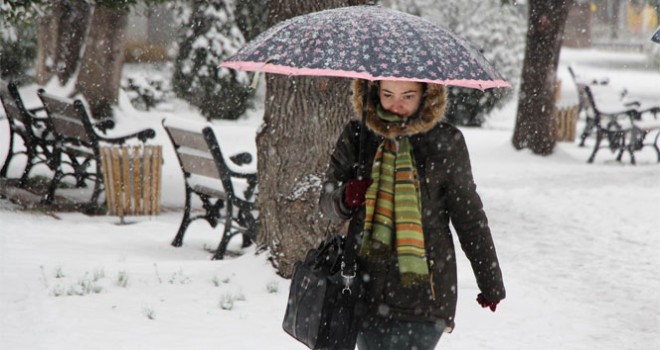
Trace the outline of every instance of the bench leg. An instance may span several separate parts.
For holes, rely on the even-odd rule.
[[[85,170],[88,166],[89,160],[85,159],[81,164],[75,156],[70,157],[72,164],[73,169],[74,167],[74,176],[76,180],[76,184],[75,187],[80,188],[86,188],[87,186],[85,181],[87,177]]]
[[[92,195],[89,203],[86,209],[87,214],[93,215],[98,213],[100,207],[98,201],[101,193],[103,192],[102,183],[103,180],[101,175],[102,171],[100,161],[96,161],[96,172],[94,182],[94,186]]]
[[[242,237],[242,243],[241,248],[246,248],[252,245],[253,241],[252,240],[248,234],[243,234]]]
[[[43,195],[42,199],[42,203],[45,204],[51,204],[54,198],[55,192],[56,189],[60,181],[63,176],[63,171],[59,168],[58,168],[53,178],[50,182],[48,186],[47,192]]]
[[[587,118],[586,124],[581,134],[580,139],[579,147],[584,147],[586,139],[592,132],[592,130],[594,127],[594,123],[592,119],[591,118]]]
[[[232,236],[231,230],[234,222],[233,211],[233,204],[231,199],[227,199],[226,211],[227,215],[224,223],[224,228],[222,237],[218,247],[215,253],[212,258],[212,260],[222,260],[226,251],[229,242]]]
[[[190,201],[191,203],[191,193],[190,195],[191,190],[188,188],[186,188],[185,198],[185,202],[184,215],[181,223],[177,233],[174,239],[171,244],[172,246],[177,247],[182,246],[183,238],[187,229],[187,228],[191,221],[190,218],[191,206]]]
[[[37,157],[34,150],[27,149],[26,153],[27,157],[26,164],[19,182],[19,186],[20,188],[24,188],[27,184],[29,178],[29,174],[36,163],[34,161]]]
[[[654,148],[656,152],[657,156],[657,162],[660,162],[660,149],[658,145],[658,141],[660,137],[660,131],[657,132],[652,145]]]
[[[0,170],[0,177],[5,178],[7,177],[8,167],[9,169],[9,164],[13,156],[11,151],[10,151],[7,156],[4,162],[3,166]]]
[[[13,157],[13,147],[14,133],[13,133],[10,128],[9,142],[8,153],[4,162],[3,166],[0,170],[0,177],[4,178],[8,177],[7,176],[9,165]]]
[[[258,234],[259,224],[259,220],[252,215],[253,208],[253,204],[248,206],[244,206],[239,212],[239,219],[242,226],[246,228],[246,232],[243,235],[243,241],[242,248],[248,247],[254,242],[255,242]]]
[[[54,198],[54,194],[57,187],[60,181],[63,176],[62,163],[62,152],[57,148],[53,150],[52,159],[52,165],[55,173],[53,177],[49,183],[48,188],[46,192],[43,196],[41,202],[44,204],[51,204]]]
[[[593,163],[594,160],[597,152],[598,152],[602,139],[602,133],[599,131],[597,131],[596,136],[596,140],[594,148],[592,153],[588,160],[588,163]]]

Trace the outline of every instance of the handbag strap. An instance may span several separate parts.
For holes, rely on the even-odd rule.
[[[350,288],[357,273],[357,255],[358,247],[357,236],[360,228],[353,227],[359,222],[358,218],[360,214],[361,210],[354,210],[352,214],[352,219],[349,224],[348,233],[344,245],[343,260],[341,266],[341,274],[344,280],[345,286],[343,292],[352,293]],[[368,96],[368,80],[363,80],[363,95],[362,112],[359,136],[358,155],[358,163],[356,171],[356,178],[361,179],[366,177],[366,136],[366,123]]]

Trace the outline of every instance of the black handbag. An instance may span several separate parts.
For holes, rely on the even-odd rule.
[[[309,250],[304,261],[298,261],[294,266],[287,307],[283,323],[283,329],[293,337],[311,349],[355,349],[358,330],[358,322],[355,310],[356,305],[361,293],[359,278],[355,278],[356,274],[355,258],[356,250],[354,243],[349,243],[341,236],[337,235],[322,243],[318,248]]]

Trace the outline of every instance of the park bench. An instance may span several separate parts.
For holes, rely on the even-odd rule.
[[[198,219],[205,219],[214,229],[221,220],[225,223],[220,243],[212,259],[223,259],[230,239],[237,234],[243,234],[243,248],[257,238],[259,222],[254,205],[257,188],[257,176],[255,172],[243,171],[235,168],[251,162],[253,157],[248,153],[240,153],[225,160],[215,133],[211,127],[188,122],[178,122],[174,120],[163,120],[163,125],[172,143],[184,176],[185,188],[185,205],[183,218],[172,244],[175,248],[181,246],[187,229],[191,222]],[[201,201],[204,213],[193,216],[191,202],[193,195]]]
[[[660,137],[660,107],[656,106],[644,109],[636,108],[630,108],[612,112],[605,112],[598,107],[591,86],[585,86],[584,90],[589,104],[589,108],[593,111],[594,119],[594,127],[596,139],[592,153],[588,160],[589,164],[593,162],[598,151],[603,148],[608,148],[613,152],[618,152],[617,161],[621,161],[623,154],[628,151],[632,165],[636,163],[634,153],[641,150],[645,147],[651,147],[655,149],[657,157],[657,161],[660,162],[660,149],[658,146],[658,140]],[[647,135],[655,133],[651,141],[647,141]],[[604,140],[608,144],[603,144]]]
[[[55,140],[52,158],[52,163],[55,174],[48,184],[48,188],[42,199],[44,204],[50,204],[54,198],[55,192],[63,178],[69,176],[74,177],[76,187],[87,187],[86,180],[93,180],[93,191],[84,211],[91,214],[99,211],[99,198],[103,190],[103,180],[100,153],[100,145],[122,145],[131,140],[136,139],[142,142],[155,137],[155,131],[151,129],[146,129],[126,135],[110,137],[101,134],[114,127],[114,122],[110,119],[93,122],[85,105],[81,100],[71,100],[49,94],[40,88],[38,95],[42,102],[52,125]]]
[[[18,186],[22,188],[26,186],[31,171],[37,164],[44,164],[48,166],[52,169],[53,164],[51,159],[53,147],[53,143],[52,126],[49,119],[42,115],[40,115],[44,108],[42,107],[27,109],[23,101],[16,84],[12,82],[7,83],[9,84],[0,86],[0,101],[4,109],[9,125],[9,132],[8,152],[0,172],[0,177],[5,178],[8,176],[8,171],[12,160],[19,155],[23,155],[27,158],[26,163],[19,181]],[[23,142],[24,150],[15,150],[16,143],[19,139]]]
[[[592,135],[595,130],[595,119],[594,112],[584,87],[591,86],[605,86],[609,84],[609,78],[591,79],[586,79],[577,74],[574,66],[571,65],[567,68],[576,87],[578,98],[578,116],[585,120],[585,125],[580,137],[579,147],[584,147],[587,138]],[[628,100],[627,89],[619,92],[617,98],[623,108],[635,108],[640,106],[640,102]]]

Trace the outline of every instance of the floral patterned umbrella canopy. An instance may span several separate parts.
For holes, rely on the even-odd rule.
[[[656,43],[660,43],[660,25],[658,28],[651,38],[652,41]]]
[[[447,29],[416,16],[372,5],[339,8],[302,15],[277,24],[264,32],[220,65],[242,71],[257,71],[289,75],[328,76],[356,78],[371,80],[401,80],[425,82],[481,89],[510,86],[479,51]]]

